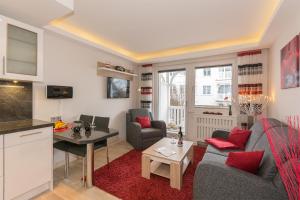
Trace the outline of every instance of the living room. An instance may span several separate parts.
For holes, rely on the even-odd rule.
[[[299,199],[299,173],[297,166],[298,152],[291,154],[290,148],[297,148],[300,142],[296,139],[299,132],[299,80],[300,17],[298,0],[258,0],[236,1],[231,0],[175,1],[118,1],[30,0],[26,1],[0,0],[0,54],[2,61],[0,73],[0,199],[203,199]],[[244,138],[230,140],[236,134],[242,134]],[[276,135],[287,132],[288,138]],[[243,140],[243,145],[235,144]]]

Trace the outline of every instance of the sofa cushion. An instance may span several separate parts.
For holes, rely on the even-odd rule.
[[[249,172],[255,174],[257,173],[264,153],[264,151],[255,151],[253,152],[230,152],[226,161],[226,164],[229,166]]]
[[[251,135],[248,141],[246,146],[245,151],[253,151],[254,147],[255,146],[257,142],[264,133],[265,131],[264,129],[262,120],[258,120],[260,121],[255,122],[253,126],[252,126],[250,130],[252,131]],[[285,127],[288,126],[284,123],[272,118],[269,118],[268,120],[270,127]]]
[[[245,146],[248,140],[251,133],[251,131],[247,130],[243,130],[236,127],[237,128],[232,129],[229,135],[228,140],[230,142],[234,144],[240,148],[240,149],[244,150],[245,148]]]
[[[145,128],[141,130],[142,138],[146,139],[147,138],[161,137],[162,135],[162,131],[160,129],[152,128]]]
[[[208,145],[206,151],[207,152],[220,155],[224,156],[228,156],[228,153],[231,152],[242,151],[239,149],[234,149],[220,150],[211,145]]]
[[[205,153],[203,158],[201,162],[204,161],[209,161],[216,162],[218,163],[225,164],[227,157],[225,156],[220,155],[207,152],[208,153]]]
[[[211,138],[204,140],[209,144],[213,145],[215,147],[220,150],[231,149],[239,149],[239,146],[226,140],[218,138]]]
[[[141,126],[143,128],[151,128],[151,122],[149,116],[139,116],[136,118],[136,122],[138,122]]]
[[[252,151],[254,146],[259,138],[264,134],[264,130],[261,122],[259,121],[253,124],[255,125],[252,126],[250,130],[252,131],[245,148],[245,151]]]
[[[277,172],[277,169],[272,152],[270,148],[268,140],[266,134],[263,134],[259,140],[256,143],[253,149],[254,151],[258,151],[262,150],[265,152],[262,160],[260,168],[257,174],[263,178],[270,180],[274,178]],[[277,129],[276,127],[275,129]]]

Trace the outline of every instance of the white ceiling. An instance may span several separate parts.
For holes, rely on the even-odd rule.
[[[137,63],[157,62],[213,55],[257,48],[267,47],[271,44],[282,24],[286,23],[285,16],[297,12],[299,0],[41,0],[0,0],[0,14],[34,25],[43,27],[79,41],[125,58]]]
[[[138,53],[145,53],[191,45],[200,44],[218,41],[255,37],[261,32],[266,24],[266,13],[270,9],[270,5],[279,0],[178,0],[128,0],[124,1],[116,0],[75,0],[74,13],[62,21],[75,26],[88,32],[98,36],[123,48]]]

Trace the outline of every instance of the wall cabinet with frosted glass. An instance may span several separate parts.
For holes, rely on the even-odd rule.
[[[0,15],[0,54],[1,58],[0,79],[20,80],[29,81],[43,81],[43,30],[6,17]]]

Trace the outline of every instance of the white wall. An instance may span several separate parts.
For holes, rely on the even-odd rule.
[[[280,76],[281,76],[280,67],[280,50],[293,38],[300,32],[300,14],[298,10],[296,15],[290,15],[290,18],[285,21],[284,25],[281,26],[279,30],[278,36],[272,46],[270,50],[270,57],[269,80],[269,95],[273,96],[274,102],[269,105],[268,116],[280,119],[285,121],[287,116],[296,115],[300,115],[300,109],[299,105],[300,97],[300,87],[296,88],[286,89],[281,89]]]
[[[110,127],[119,130],[119,139],[125,139],[125,111],[136,106],[136,92],[137,90],[136,81],[131,81],[130,98],[126,99],[106,99],[106,78],[97,75],[96,65],[97,61],[108,62],[112,64],[121,65],[136,70],[133,64],[121,58],[108,54],[55,34],[49,32],[45,32],[44,47],[44,83],[34,83],[34,118],[49,121],[51,116],[56,116],[61,115],[64,121],[72,121],[78,118],[80,114],[86,114],[110,117]],[[46,99],[45,88],[47,84],[51,84],[73,86],[74,95],[73,99],[56,100]],[[56,154],[60,158],[55,158],[57,163],[63,156]]]

